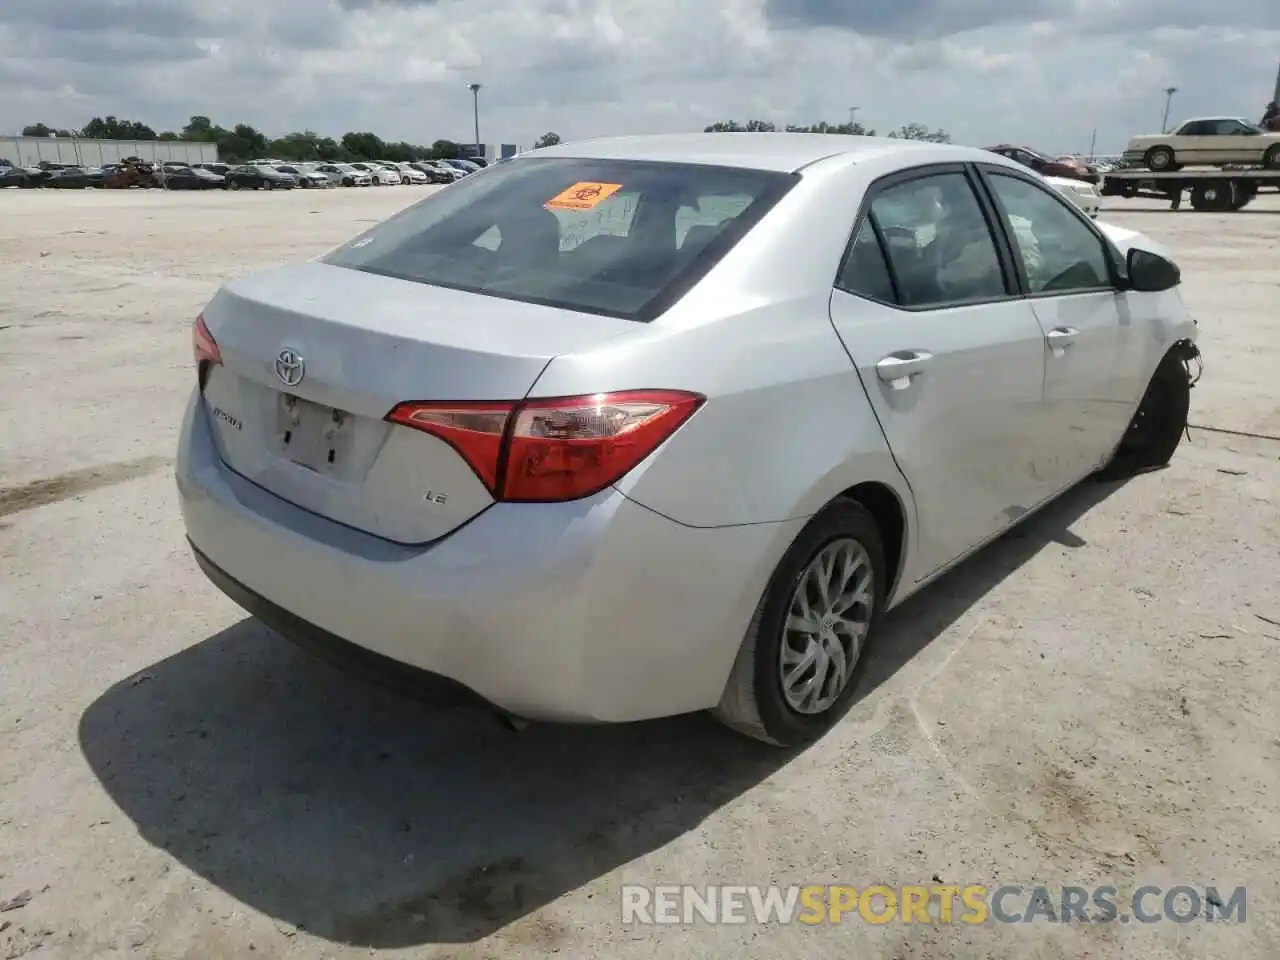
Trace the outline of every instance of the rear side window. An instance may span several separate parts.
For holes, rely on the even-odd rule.
[[[837,283],[838,287],[850,293],[886,303],[895,303],[896,295],[887,263],[870,217],[865,217],[842,268]]]
[[[426,284],[645,322],[667,308],[709,269],[797,182],[791,174],[704,165],[605,160],[529,158],[489,167],[412,206],[327,255],[323,262]]]
[[[874,196],[869,209],[886,241],[888,259],[902,305],[919,308],[1001,298],[1008,293],[995,242],[983,211],[966,177],[958,172],[924,176],[885,188]]]
[[[1212,129],[1208,131],[1210,134],[1219,136],[1242,135],[1250,132],[1244,125],[1237,120],[1229,119],[1214,120],[1211,125]]]

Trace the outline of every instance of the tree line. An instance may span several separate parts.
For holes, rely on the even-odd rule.
[[[306,129],[273,139],[246,123],[226,128],[213,122],[208,116],[195,115],[179,131],[157,131],[143,122],[112,117],[94,117],[79,130],[55,128],[41,122],[23,128],[23,136],[145,141],[184,141],[216,144],[219,160],[231,163],[266,157],[295,162],[320,161],[383,160],[397,162],[430,159],[452,159],[465,156],[464,144],[440,138],[429,145],[384,140],[372,132],[348,132],[335,139]],[[835,125],[824,121],[806,126],[786,125],[784,131],[793,132],[875,136],[875,131],[855,122]],[[950,143],[950,134],[911,122],[888,133],[888,137]],[[706,127],[704,132],[777,132],[775,123],[751,119],[744,123],[723,120]],[[536,141],[535,148],[551,146],[562,142],[558,134],[549,131]]]
[[[786,125],[783,132],[867,136],[877,136],[876,131],[856,122],[837,124],[822,121],[809,125]],[[945,130],[931,129],[922,124],[913,122],[902,125],[886,134],[888,138],[925,141],[939,143],[951,143],[951,137]],[[758,120],[750,120],[743,123],[731,120],[718,122],[704,128],[704,132],[778,132],[778,128],[774,123]]]

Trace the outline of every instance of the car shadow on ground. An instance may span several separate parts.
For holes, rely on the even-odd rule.
[[[788,762],[795,755],[742,739],[702,715],[615,727],[532,726],[517,736],[502,728],[487,712],[458,699],[431,703],[394,694],[338,672],[246,620],[111,687],[83,713],[79,730],[81,749],[105,789],[146,840],[253,909],[335,942],[382,949],[480,940],[555,899],[677,838]],[[876,656],[868,665],[860,697],[884,682],[989,591],[1049,542],[1083,545],[1067,528],[1116,487],[1087,482],[887,616]]]

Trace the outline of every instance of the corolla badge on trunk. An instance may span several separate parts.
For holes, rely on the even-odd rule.
[[[292,348],[286,347],[281,349],[275,361],[275,371],[281,382],[290,387],[296,386],[301,383],[305,375],[305,363],[302,355]]]

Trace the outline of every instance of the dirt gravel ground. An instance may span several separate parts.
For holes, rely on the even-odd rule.
[[[0,957],[335,958],[352,956],[638,958],[1272,958],[1280,955],[1280,438],[1280,204],[1261,202],[1242,214],[1209,215],[1132,203],[1104,215],[1166,241],[1183,261],[1186,296],[1202,324],[1206,374],[1193,394],[1193,430],[1169,469],[1115,487],[1090,485],[1074,492],[892,615],[856,707],[828,738],[795,757],[754,746],[698,716],[623,728],[505,731],[471,706],[410,702],[342,676],[263,632],[206,583],[185,550],[170,471],[182,405],[192,384],[189,324],[218,283],[239,273],[318,253],[421,195],[419,187],[281,194],[0,192]],[[1248,886],[1245,923],[878,925],[853,917],[837,926],[623,926],[619,890],[622,883],[929,885],[1080,885]]]

